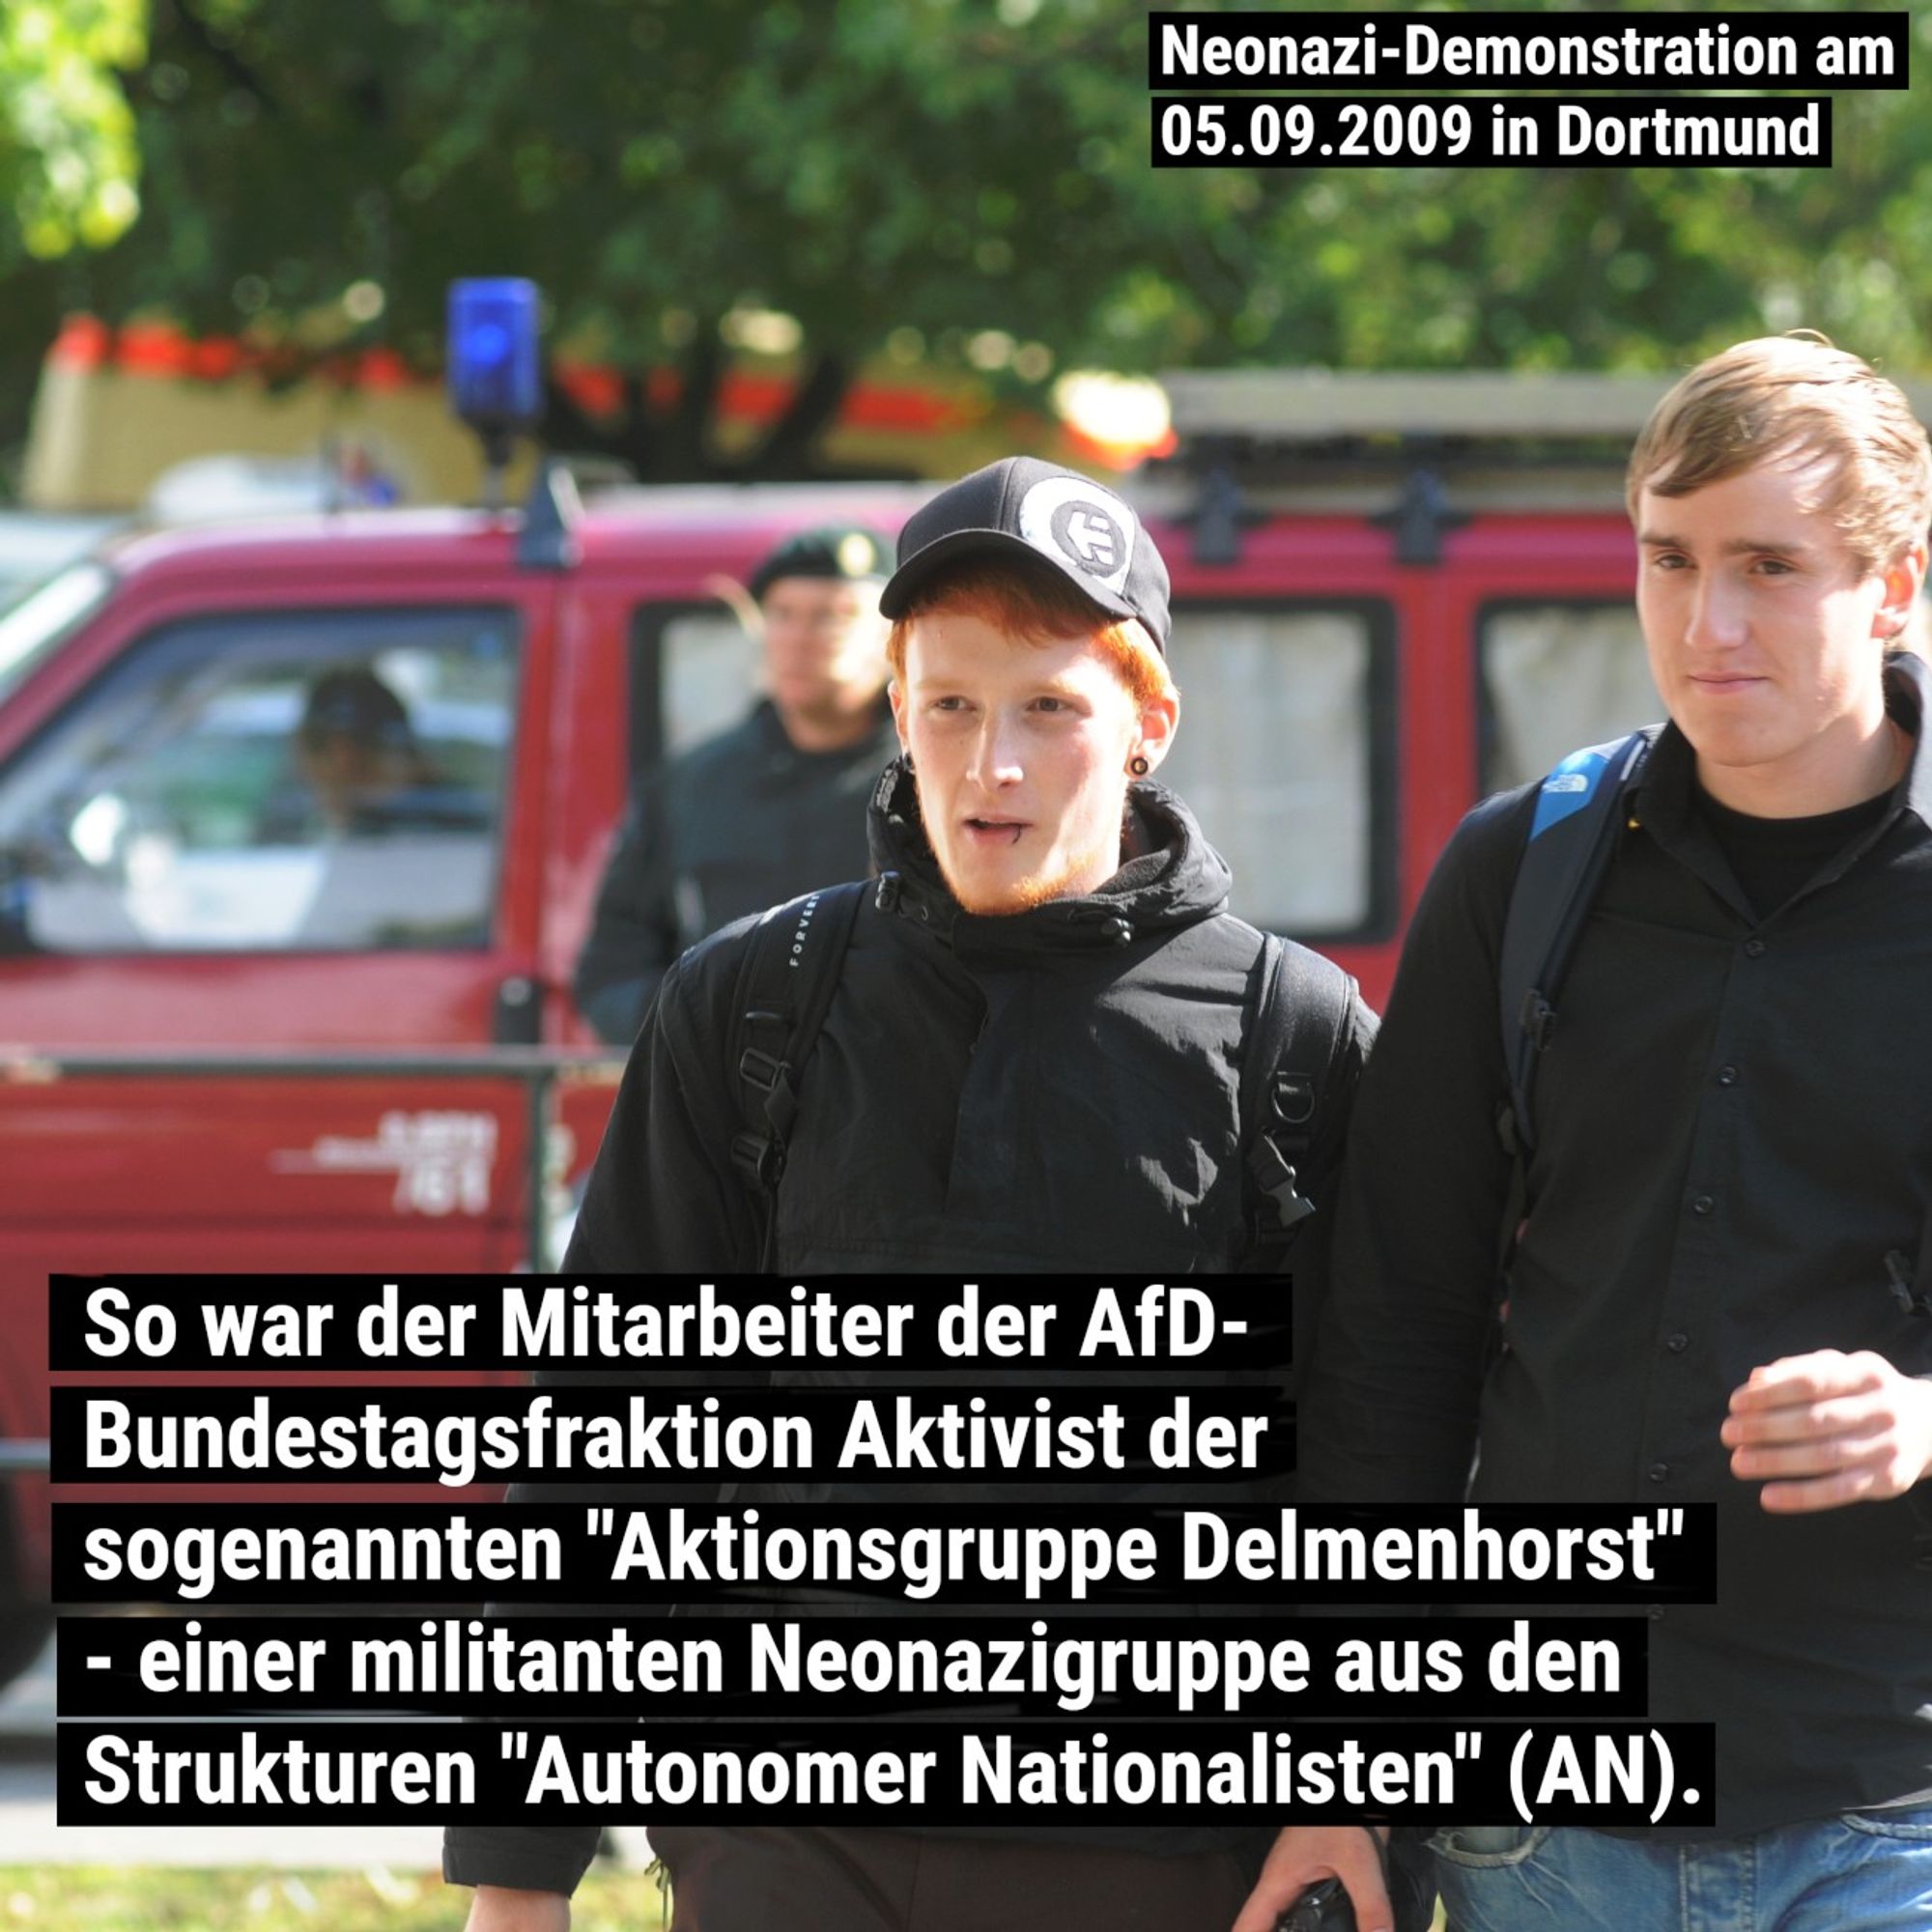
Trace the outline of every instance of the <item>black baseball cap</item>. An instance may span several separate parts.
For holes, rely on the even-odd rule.
[[[756,568],[748,586],[753,598],[761,600],[774,582],[786,577],[841,581],[882,580],[887,576],[888,541],[879,533],[862,526],[828,526],[796,533],[782,540]]]
[[[997,461],[946,489],[908,519],[898,539],[897,567],[881,596],[881,612],[891,620],[901,616],[916,592],[940,567],[966,555],[994,553],[1030,555],[1053,565],[1106,612],[1139,619],[1164,654],[1168,642],[1170,580],[1165,564],[1132,509],[1115,493],[1080,474],[1036,458],[1020,456]]]

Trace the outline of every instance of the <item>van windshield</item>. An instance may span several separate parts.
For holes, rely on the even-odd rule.
[[[114,582],[113,573],[98,561],[86,560],[65,568],[36,585],[0,613],[0,704],[6,699],[73,629],[102,604]]]

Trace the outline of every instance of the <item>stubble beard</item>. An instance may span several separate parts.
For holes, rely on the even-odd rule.
[[[1071,856],[1050,869],[1025,875],[995,890],[980,890],[956,876],[939,843],[931,838],[929,815],[916,771],[915,789],[927,832],[927,838],[946,887],[967,914],[980,917],[1012,917],[1062,897],[1078,895],[1071,890],[1071,882],[1096,868],[1103,859],[1109,859],[1104,875],[1110,877],[1120,865],[1119,845],[1110,850],[1104,838],[1090,850]]]

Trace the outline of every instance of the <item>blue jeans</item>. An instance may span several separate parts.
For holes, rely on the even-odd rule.
[[[1799,1824],[1746,1836],[1679,1843],[1618,1837],[1580,1828],[1518,1827],[1444,1828],[1431,1840],[1450,1932],[1877,1932],[1932,1931],[1932,1804]]]

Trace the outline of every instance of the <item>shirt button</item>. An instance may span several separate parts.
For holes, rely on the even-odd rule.
[[[1689,1346],[1690,1337],[1681,1331],[1672,1334],[1666,1338],[1664,1346],[1671,1353],[1683,1353]]]
[[[1707,1194],[1701,1194],[1693,1198],[1691,1205],[1693,1213],[1701,1217],[1710,1215],[1714,1210],[1716,1204],[1714,1198]]]
[[[1647,1479],[1654,1484],[1661,1484],[1668,1480],[1671,1472],[1670,1465],[1662,1462],[1652,1463],[1647,1471]]]
[[[1725,1065],[1718,1073],[1718,1084],[1724,1087],[1734,1086],[1739,1080],[1739,1070],[1734,1065]]]
[[[1752,958],[1761,957],[1767,950],[1767,944],[1761,939],[1755,937],[1746,941],[1743,950],[1747,956]]]

